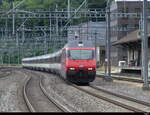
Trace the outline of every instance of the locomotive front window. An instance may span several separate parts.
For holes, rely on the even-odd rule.
[[[81,60],[93,59],[94,55],[94,51],[92,50],[69,50],[68,55],[70,59]]]

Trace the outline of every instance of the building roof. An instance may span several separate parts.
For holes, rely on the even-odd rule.
[[[112,45],[120,45],[126,43],[135,42],[141,40],[141,38],[139,34],[139,30],[136,30],[130,33],[124,37],[117,41],[112,43]],[[150,34],[148,34],[149,39],[150,38]]]
[[[117,45],[126,43],[133,42],[140,40],[140,36],[139,38],[138,35],[139,30],[135,30],[137,31],[134,31],[130,33],[124,37],[117,41],[112,43],[112,45]]]

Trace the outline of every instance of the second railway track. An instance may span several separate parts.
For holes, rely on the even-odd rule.
[[[107,94],[113,97],[113,96],[124,100],[123,102],[122,100],[122,103],[126,103],[126,101],[129,102],[127,105],[129,104],[130,107],[132,105],[133,108],[140,108],[139,111],[144,112],[149,112],[150,110],[150,103],[148,102],[147,102],[140,100],[136,99],[132,97],[127,96],[115,93],[102,88],[96,86],[90,85],[89,87],[94,89],[95,90],[102,92],[105,94]]]
[[[32,72],[30,72],[30,74],[24,73],[27,75],[25,76],[29,76],[31,77],[27,77],[26,81],[25,85],[24,86],[24,92],[23,90],[25,101],[30,112],[70,112],[70,111],[58,103],[57,101],[50,97],[44,88],[41,81],[42,80],[40,76]]]
[[[118,94],[115,95],[114,93],[102,90],[101,91],[99,87],[99,90],[97,87],[91,86],[79,86],[70,82],[67,81],[63,79],[65,82],[82,91],[88,94],[103,100],[111,103],[115,105],[119,106],[128,110],[132,112],[132,111],[135,112],[149,112],[150,110],[150,103],[145,102],[131,98],[123,96],[122,96]]]

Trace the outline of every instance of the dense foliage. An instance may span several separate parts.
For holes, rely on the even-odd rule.
[[[19,7],[24,8],[50,8],[55,7],[56,4],[58,4],[59,8],[66,8],[67,4],[67,0],[27,0]],[[105,0],[87,0],[88,2],[88,7],[92,8],[95,7],[93,8],[98,7],[96,8],[101,7],[105,7]],[[13,1],[16,4],[21,1],[23,0],[0,0],[1,9],[2,8],[11,8],[12,6]],[[71,0],[71,7],[77,7],[85,0]]]
[[[43,50],[39,50],[38,46],[41,46],[41,48],[43,44],[37,44],[37,48],[36,48],[29,52],[27,51],[21,51],[21,47],[20,50],[18,47],[18,51],[11,52],[11,48],[15,47],[16,43],[16,41],[15,40],[10,42],[0,40],[0,49],[2,49],[4,45],[5,44],[6,44],[5,48],[8,48],[8,51],[0,52],[0,64],[16,64],[21,63],[21,56],[25,56],[24,55],[29,57],[32,56],[36,56],[41,55],[45,53]],[[58,8],[67,8],[67,6],[68,0],[26,0],[25,2],[21,4],[18,8],[39,8],[46,8],[44,9],[52,8],[56,8],[56,3],[58,6]],[[25,24],[25,26],[30,27],[32,27],[36,25],[41,26],[49,26],[49,20],[47,19],[41,19],[43,20],[37,19],[29,19]],[[106,0],[87,0],[88,2],[88,6],[86,7],[93,8],[104,8],[106,4]],[[12,7],[13,2],[15,5],[21,2],[23,0],[0,0],[0,8],[5,9],[13,8]],[[71,8],[76,8],[80,6],[80,4],[85,0],[71,0]],[[88,21],[88,19],[82,18],[80,19],[76,19],[71,21],[72,26],[73,25],[81,23]],[[22,23],[22,20],[16,19],[15,28],[19,28]],[[6,20],[0,20],[0,27],[1,27],[5,28],[6,24]],[[7,20],[7,25],[10,25],[10,28],[12,28],[12,20]],[[49,48],[48,51],[48,53],[54,52],[54,48]],[[56,26],[55,25],[55,22],[52,21],[52,25]],[[51,44],[51,46],[54,46],[54,44]],[[35,45],[31,43],[33,46]],[[66,23],[65,21],[64,25]],[[24,52],[24,54],[21,53]],[[36,34],[35,32],[34,34]]]

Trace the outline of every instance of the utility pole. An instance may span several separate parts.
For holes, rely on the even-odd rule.
[[[20,48],[18,46],[18,66],[20,63]]]
[[[8,21],[6,17],[5,28],[5,39],[8,39]]]
[[[59,34],[58,29],[58,22],[59,24],[58,19],[58,4],[56,4],[56,10],[55,8],[56,14],[56,36],[54,44],[55,44],[55,50],[57,47],[57,42]]]
[[[68,19],[69,19],[71,15],[70,14],[71,9],[70,4],[70,0],[68,0]]]
[[[107,20],[107,59],[104,61],[107,61],[108,74],[107,75],[105,78],[107,81],[112,81],[111,72],[111,36],[110,23],[110,0],[108,0],[107,3],[106,14],[107,12],[106,16]]]
[[[47,38],[46,33],[43,29],[42,31],[44,34],[44,47],[45,45],[44,49],[44,53],[47,54],[47,40],[46,36]]]
[[[143,89],[145,89],[143,90],[149,89],[148,76],[148,39],[147,32],[148,34],[147,29],[147,0],[143,0],[143,30],[142,45],[142,75],[144,79]]]
[[[95,52],[96,57],[96,62],[99,62],[97,60],[100,60],[98,58],[97,49],[98,51],[97,46],[97,31],[95,29],[95,48],[96,54]],[[99,63],[96,63],[97,67],[99,66],[97,64]],[[88,34],[88,33],[87,32],[87,34]],[[88,40],[88,39],[87,38],[87,40]]]
[[[12,26],[13,32],[12,34],[14,38],[15,38],[15,15],[14,6],[14,2],[13,5],[13,11],[12,9],[13,17],[12,24],[13,28]]]
[[[52,37],[52,23],[51,12],[50,13],[50,21],[49,19],[50,23],[49,21],[50,26],[49,24],[50,28],[50,41],[53,39],[51,39]],[[50,43],[52,42],[48,42]],[[51,46],[51,45],[50,44],[50,46]]]
[[[25,40],[25,30],[24,32],[25,28],[23,23],[23,25],[22,28],[23,26],[22,31],[22,46]]]
[[[106,25],[106,32],[105,45],[105,60],[104,64],[105,68],[105,76],[107,76],[107,68],[108,70],[107,65],[107,44],[108,46],[107,42],[107,37],[108,39],[107,35],[108,37],[107,32],[108,34],[107,30],[108,32],[107,27]],[[107,26],[107,21],[106,24]]]
[[[1,56],[1,63],[3,66],[3,53]]]

